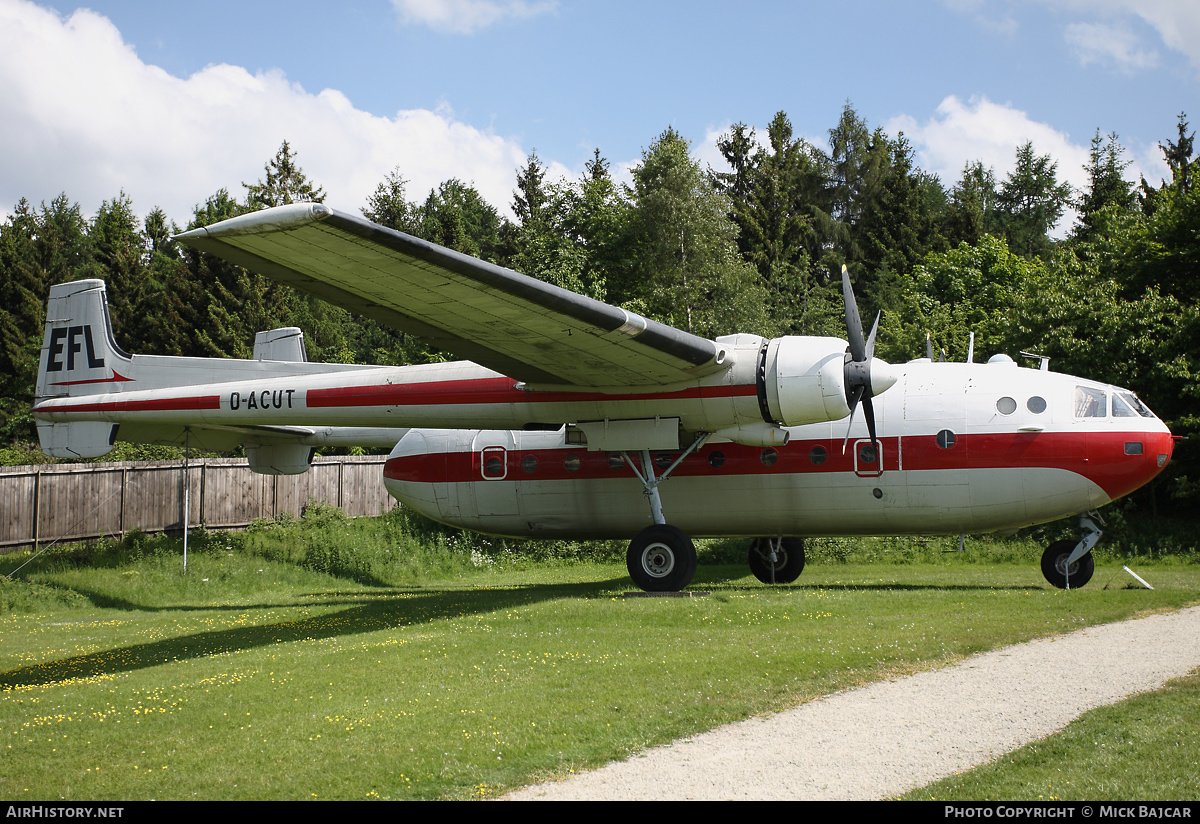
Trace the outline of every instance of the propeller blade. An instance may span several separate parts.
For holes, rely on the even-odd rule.
[[[841,271],[842,277],[844,304],[849,346],[853,362],[862,362],[868,359],[867,348],[863,333],[863,327],[846,266],[843,264]]]
[[[932,362],[934,359],[934,354],[932,345],[931,341],[931,337],[929,333],[927,333],[926,346],[926,357]]]
[[[877,315],[871,331],[866,343],[866,348],[864,360],[868,361],[873,358],[874,352],[875,342],[881,316],[880,310]]]
[[[842,453],[844,456],[855,413],[857,408],[865,390],[865,386],[859,385],[856,389],[853,397],[849,405],[851,410],[846,435],[844,439]],[[873,418],[871,424],[873,427]]]
[[[877,436],[876,433],[876,425],[871,396],[867,395],[862,401],[865,417],[873,448],[875,450],[876,460],[882,470],[882,468]]]

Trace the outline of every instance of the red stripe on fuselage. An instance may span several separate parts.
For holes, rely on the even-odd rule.
[[[60,413],[73,413],[88,412],[92,413],[123,412],[188,411],[213,410],[220,410],[220,395],[163,399],[119,401],[85,404],[78,404],[58,402],[48,406],[45,411]]]
[[[1013,468],[1054,468],[1074,472],[1098,484],[1112,500],[1129,493],[1159,473],[1158,454],[1172,455],[1173,441],[1168,433],[1069,433],[1009,433],[960,435],[951,448],[939,447],[935,435],[905,436],[899,443],[897,438],[880,438],[885,472],[903,470],[935,470]],[[506,451],[505,481],[483,479],[477,452],[426,453],[398,456],[387,461],[384,474],[390,480],[419,483],[440,483],[569,480],[633,477],[624,464],[614,466],[606,452],[589,452],[584,448],[558,447],[550,449],[515,449]],[[841,439],[795,440],[781,448],[758,448],[729,443],[708,446],[685,458],[673,474],[677,476],[723,476],[853,472],[856,468],[853,443],[843,455]],[[1142,442],[1143,455],[1124,455],[1125,443]],[[859,463],[858,469],[869,476],[871,466]],[[670,462],[665,458],[655,473],[660,474]],[[674,460],[678,453],[652,453]],[[763,460],[772,453],[776,458],[771,464]]]
[[[306,394],[307,408],[434,405],[536,403],[558,403],[639,400],[675,400],[751,396],[757,393],[754,385],[737,385],[699,386],[671,392],[653,391],[642,393],[609,394],[591,391],[576,392],[556,390],[550,391],[517,389],[513,378],[500,377],[475,379],[375,386],[343,387],[309,390]]]

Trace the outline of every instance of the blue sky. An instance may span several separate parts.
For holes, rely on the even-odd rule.
[[[1082,185],[1080,170],[1094,132],[1117,132],[1136,174],[1166,175],[1156,143],[1173,138],[1180,111],[1200,121],[1200,4],[1192,0],[989,0],[714,3],[505,0],[377,0],[347,4],[322,2],[90,3],[0,0],[0,211],[23,197],[38,203],[64,191],[89,214],[123,188],[141,214],[157,204],[185,224],[193,206],[224,186],[240,197],[284,138],[292,142],[307,173],[326,189],[331,206],[356,211],[387,172],[399,167],[414,201],[449,176],[473,182],[495,207],[507,209],[517,168],[533,148],[557,175],[577,176],[596,147],[622,175],[668,125],[691,140],[696,158],[718,164],[714,140],[735,121],[762,128],[779,109],[788,112],[797,133],[820,143],[848,100],[870,126],[905,132],[918,152],[918,163],[952,186],[966,161],[981,159],[1003,177],[1020,142],[1056,158],[1061,177]]]

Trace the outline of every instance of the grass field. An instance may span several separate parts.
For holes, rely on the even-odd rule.
[[[516,547],[476,536],[461,536],[400,517],[350,522],[319,508],[301,523],[262,526],[241,535],[195,535],[185,576],[176,541],[131,535],[124,542],[50,551],[0,586],[0,798],[18,800],[481,798],[538,780],[586,769],[652,745],[869,680],[929,668],[995,646],[1200,601],[1200,568],[1193,555],[1126,560],[1158,588],[1133,588],[1118,559],[1100,558],[1093,583],[1081,590],[1061,592],[1046,585],[1036,564],[1040,549],[1031,541],[968,541],[966,553],[952,552],[957,541],[814,542],[811,561],[797,585],[771,589],[748,576],[737,544],[710,544],[692,587],[712,593],[698,598],[625,598],[632,586],[611,545]],[[985,791],[971,783],[917,797],[1007,797],[1032,779],[1018,778]],[[8,573],[29,556],[0,557],[0,571]]]

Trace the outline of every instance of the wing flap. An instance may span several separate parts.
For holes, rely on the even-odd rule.
[[[253,213],[178,235],[180,242],[246,267],[427,341],[460,357],[529,383],[575,386],[652,386],[686,381],[724,369],[719,347],[713,342],[521,274],[386,228],[318,204],[295,204]]]

